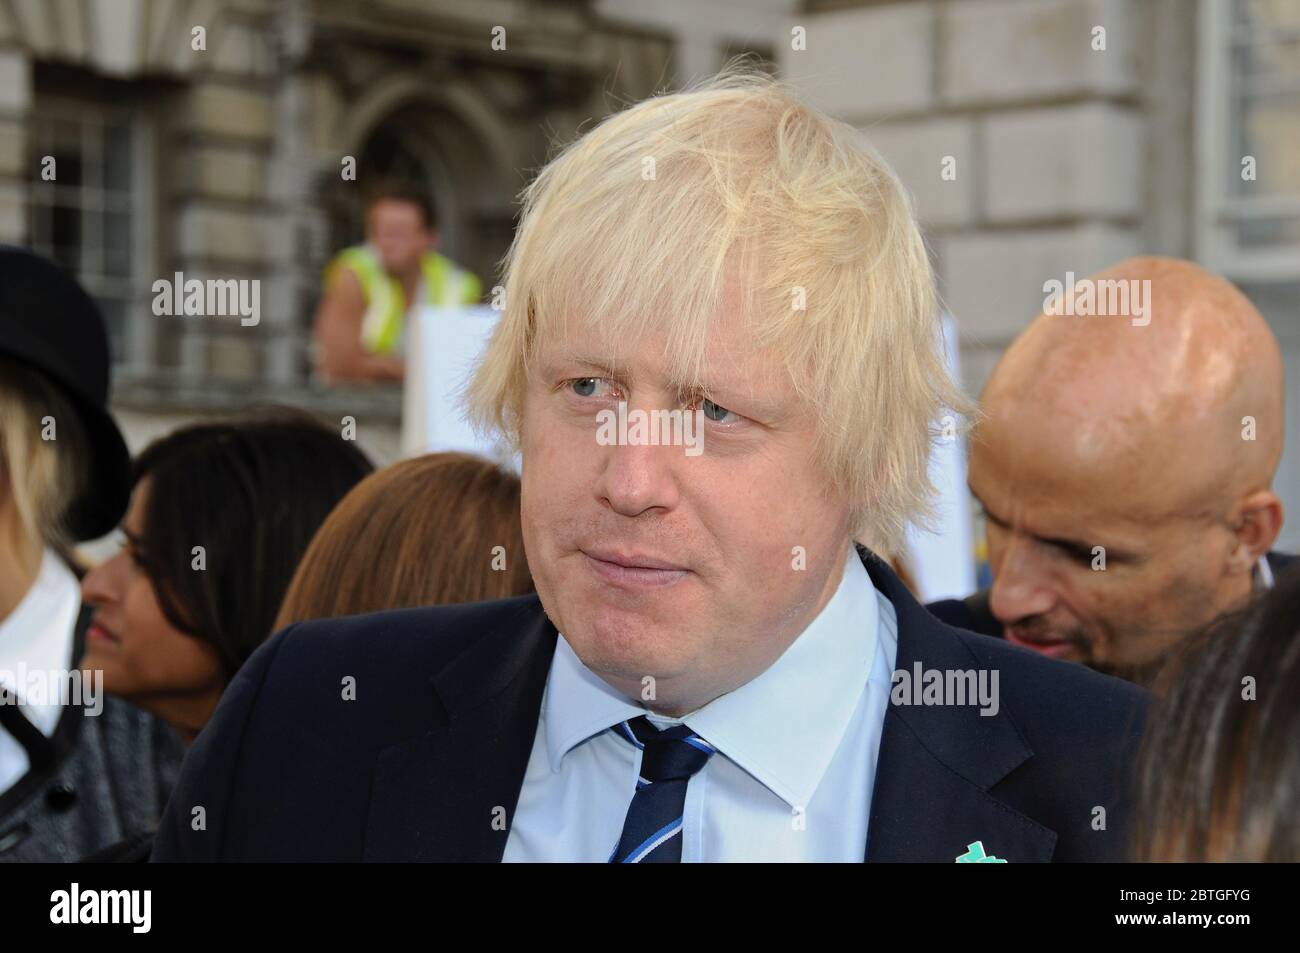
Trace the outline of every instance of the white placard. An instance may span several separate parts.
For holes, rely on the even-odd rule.
[[[908,536],[909,563],[914,576],[920,601],[929,602],[947,598],[963,598],[975,590],[975,565],[970,498],[966,483],[965,441],[960,439],[940,441],[933,451],[930,463],[930,477],[938,492],[935,502],[938,517],[935,533],[922,533],[910,527]],[[948,369],[954,380],[961,381],[957,324],[951,316],[945,315],[942,321],[942,332]]]
[[[500,313],[489,307],[480,306],[469,308],[425,308],[408,317],[406,332],[406,369],[403,399],[401,451],[404,457],[442,451],[462,451],[476,454],[512,466],[517,472],[518,466],[494,440],[481,438],[464,419],[460,402],[464,387],[495,326]]]

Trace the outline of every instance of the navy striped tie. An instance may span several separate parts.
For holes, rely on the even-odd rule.
[[[682,829],[686,792],[690,777],[700,770],[716,750],[685,725],[678,725],[659,731],[643,715],[615,726],[612,730],[642,751],[642,761],[636,791],[630,804],[621,837],[610,859],[610,863],[681,862]]]

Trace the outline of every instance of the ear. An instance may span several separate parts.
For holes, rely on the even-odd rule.
[[[1283,522],[1284,512],[1281,500],[1270,490],[1259,490],[1246,496],[1237,504],[1232,522],[1235,539],[1229,558],[1232,569],[1242,572],[1249,572],[1261,557],[1269,551],[1278,536]]]

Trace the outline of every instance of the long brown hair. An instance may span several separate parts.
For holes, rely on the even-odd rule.
[[[1161,698],[1153,712],[1139,760],[1139,820],[1135,853],[1138,860],[1173,862],[1205,861],[1300,862],[1300,686],[1300,570],[1280,574],[1273,590],[1253,600],[1247,608],[1221,618],[1186,640],[1175,652],[1154,687]]]
[[[287,592],[276,622],[276,628],[298,621],[425,605],[481,601],[530,593],[534,590],[524,553],[520,514],[520,479],[485,459],[462,453],[439,453],[406,460],[379,470],[359,483],[327,518],[307,548]]]

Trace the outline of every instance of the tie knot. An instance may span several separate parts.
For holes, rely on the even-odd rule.
[[[641,781],[647,784],[670,780],[687,780],[702,768],[716,749],[683,724],[659,730],[643,715],[618,724],[614,730],[642,751]]]

